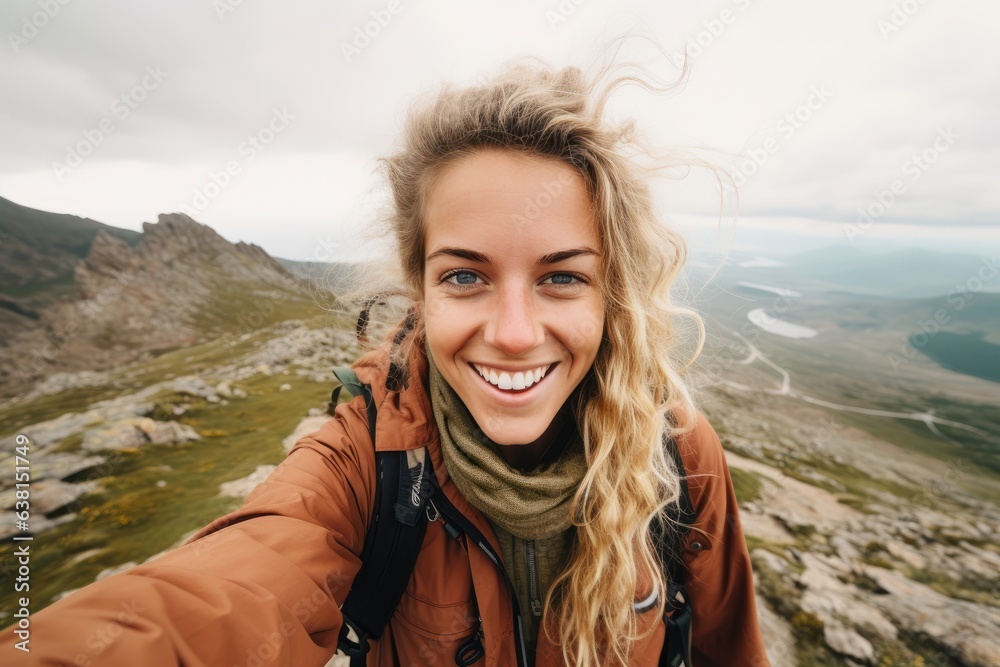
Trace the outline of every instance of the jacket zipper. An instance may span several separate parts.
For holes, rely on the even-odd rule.
[[[526,646],[524,639],[523,622],[514,584],[509,574],[502,564],[502,560],[483,535],[468,518],[463,515],[448,499],[442,490],[438,487],[434,495],[429,501],[435,513],[440,516],[446,529],[450,528],[449,523],[453,524],[448,532],[457,538],[456,527],[466,534],[467,538],[473,539],[478,547],[489,557],[500,570],[507,584],[511,596],[514,618],[514,633],[517,663],[518,667],[527,667],[528,663]],[[437,498],[437,504],[433,503]]]
[[[535,617],[540,617],[542,612],[542,606],[539,594],[539,589],[537,573],[535,544],[534,540],[525,540],[523,544],[528,573],[529,595],[531,604],[532,612]]]

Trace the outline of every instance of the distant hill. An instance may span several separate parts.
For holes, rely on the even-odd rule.
[[[314,314],[318,309],[305,280],[295,276],[259,246],[242,242],[231,243],[210,228],[183,214],[161,214],[156,223],[144,222],[142,233],[118,229],[92,220],[36,211],[2,199],[4,268],[6,272],[0,282],[0,397],[12,394],[54,373],[84,370],[97,371],[127,362],[145,354],[155,354],[219,336],[245,334],[267,324]]]
[[[900,331],[923,330],[927,332],[937,330],[964,333],[986,332],[988,338],[996,338],[995,342],[1000,343],[1000,294],[983,292],[956,294],[918,299],[906,299],[851,297],[846,296],[836,301],[835,319],[845,327],[862,329],[875,327],[888,328]],[[830,305],[819,306],[829,312]]]
[[[903,248],[887,252],[876,252],[841,244],[802,252],[782,257],[775,256],[774,266],[760,260],[743,267],[740,256],[733,256],[723,273],[732,278],[802,291],[842,291],[856,294],[915,299],[945,295],[974,278],[990,255],[980,256],[969,253],[949,253],[916,248]],[[988,292],[1000,292],[1000,274],[982,285],[981,290]]]
[[[282,258],[275,258],[281,265],[293,275],[307,280],[328,290],[338,291],[344,288],[353,288],[364,276],[362,265],[357,263],[339,262],[328,263],[324,262],[291,260]]]
[[[131,246],[137,245],[142,237],[142,233],[113,227],[93,220],[72,215],[51,213],[29,208],[0,197],[0,292],[10,297],[22,299],[50,291],[61,295],[72,291],[74,266],[86,257],[97,234],[102,232]],[[42,299],[42,304],[51,299]]]

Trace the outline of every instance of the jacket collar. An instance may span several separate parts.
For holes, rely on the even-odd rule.
[[[422,341],[412,341],[406,370],[400,382],[388,382],[391,362],[391,353],[395,345],[394,341],[387,341],[379,347],[371,350],[360,357],[352,366],[360,381],[370,385],[377,410],[376,429],[376,451],[402,451],[416,449],[436,443],[438,435],[429,396],[428,377],[428,363]],[[409,345],[413,336],[409,335],[407,341]],[[397,390],[394,385],[402,385]]]

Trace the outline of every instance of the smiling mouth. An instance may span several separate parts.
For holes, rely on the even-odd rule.
[[[468,363],[474,369],[485,382],[502,391],[513,393],[524,393],[540,383],[558,363],[557,361],[546,366],[541,366],[525,371],[514,372],[498,370],[487,366]]]

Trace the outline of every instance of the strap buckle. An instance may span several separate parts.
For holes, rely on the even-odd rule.
[[[351,658],[362,658],[366,656],[370,650],[371,646],[369,641],[371,637],[369,633],[359,627],[346,616],[342,615],[343,621],[338,642],[338,649]],[[349,638],[349,630],[352,630],[358,638],[357,642]]]

